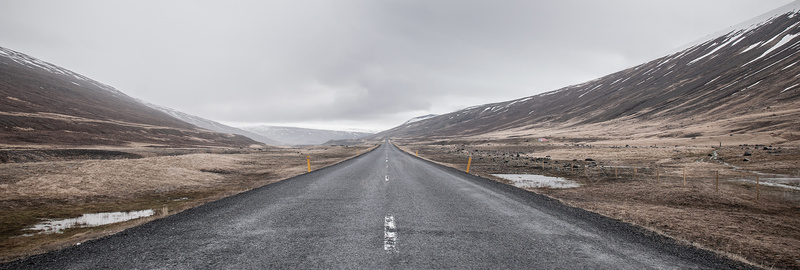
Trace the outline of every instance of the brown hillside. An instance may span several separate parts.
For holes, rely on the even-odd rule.
[[[12,50],[0,47],[0,144],[8,146],[33,145],[118,145],[141,144],[159,146],[219,146],[240,147],[258,143],[243,136],[213,132],[199,128],[151,108],[113,88],[76,73]]]
[[[581,84],[530,97],[504,102],[477,106],[416,122],[405,124],[376,135],[376,137],[420,138],[538,136],[591,131],[584,135],[600,139],[645,134],[650,137],[694,137],[704,135],[729,135],[753,132],[768,132],[780,140],[797,140],[800,135],[800,64],[800,15],[791,11],[749,28],[736,30],[712,40],[673,54]]]

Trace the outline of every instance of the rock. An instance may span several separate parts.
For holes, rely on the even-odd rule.
[[[592,162],[596,161],[595,160],[591,158],[586,158],[585,161]]]
[[[744,158],[743,161],[747,162],[751,161],[747,158]]]
[[[747,151],[745,151],[743,155],[744,156],[752,156],[752,153]]]

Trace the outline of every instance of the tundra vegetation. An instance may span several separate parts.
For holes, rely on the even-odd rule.
[[[623,141],[586,138],[549,138],[544,142],[534,137],[460,140],[447,139],[427,140],[395,140],[396,144],[408,152],[444,165],[464,170],[469,157],[472,157],[470,173],[510,184],[510,181],[491,176],[494,174],[536,174],[561,177],[579,182],[581,187],[566,189],[544,188],[526,188],[527,190],[557,199],[565,204],[638,225],[653,233],[666,235],[692,245],[716,251],[721,255],[768,268],[800,268],[800,181],[800,146],[790,141],[775,146],[757,140],[714,142],[708,138],[687,138],[679,139],[657,138]]]
[[[25,149],[0,149],[0,211],[0,261],[7,261],[72,245],[118,232],[124,229],[225,197],[308,172],[306,156],[311,158],[311,169],[323,168],[366,152],[373,146],[360,145],[356,146],[321,146],[298,148],[124,148],[65,149],[49,148]],[[156,215],[124,222],[94,227],[72,228],[59,233],[40,233],[26,229],[45,220],[75,218],[88,213],[149,210],[153,209]]]

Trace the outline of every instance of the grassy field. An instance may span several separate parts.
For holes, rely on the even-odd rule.
[[[574,143],[540,142],[535,140],[509,139],[505,140],[464,141],[441,140],[435,141],[396,141],[397,145],[412,154],[462,170],[466,169],[468,158],[472,157],[471,173],[499,181],[509,183],[490,174],[537,174],[561,177],[579,182],[582,187],[569,189],[528,188],[528,190],[557,199],[568,205],[599,213],[606,216],[641,226],[656,233],[667,235],[688,244],[717,251],[721,255],[768,268],[800,269],[800,191],[790,187],[800,187],[800,148],[793,146],[745,145],[714,147],[692,145],[684,142],[676,146],[616,145],[597,145]],[[790,188],[762,185],[780,182]],[[757,177],[762,184],[757,186],[755,182]]]
[[[373,146],[325,146],[302,148],[226,149],[149,149],[145,148],[74,150],[15,150],[1,153],[7,163],[0,163],[0,234],[0,261],[6,261],[64,247],[118,232],[124,229],[212,201],[307,172],[306,156],[310,156],[312,170],[332,165],[367,151]],[[46,219],[74,218],[86,213],[147,210],[152,208],[156,214],[150,217],[97,227],[68,229],[62,233],[40,234],[25,229]]]

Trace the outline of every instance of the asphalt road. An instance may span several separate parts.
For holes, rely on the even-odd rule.
[[[668,239],[647,233],[635,227],[578,209],[568,207],[542,196],[421,160],[385,143],[372,152],[339,164],[218,201],[106,237],[61,250],[2,265],[3,269],[166,269],[363,268],[478,268],[487,269],[510,268],[541,269],[725,269],[746,267],[738,263],[721,259],[708,252],[673,243]]]

